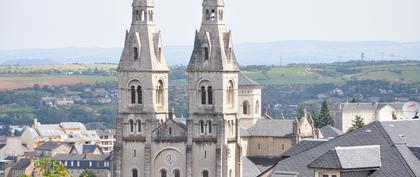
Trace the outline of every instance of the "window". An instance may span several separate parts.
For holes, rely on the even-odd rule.
[[[229,172],[229,177],[232,177],[233,171],[232,173],[232,169],[230,169]]]
[[[233,100],[234,93],[233,82],[231,81],[228,82],[227,95],[227,104],[229,105],[233,105],[233,104],[234,98]]]
[[[146,12],[142,10],[141,13],[141,21],[145,21],[146,17]]]
[[[211,12],[211,20],[214,21],[216,17],[216,14],[214,8]]]
[[[212,122],[210,121],[208,121],[208,133],[212,133]]]
[[[158,81],[157,92],[157,99],[156,97],[157,101],[158,106],[159,105],[163,105],[163,93],[164,95],[163,91],[164,92],[163,88],[163,84],[162,80],[160,80]]]
[[[176,169],[173,171],[174,177],[180,177],[180,170],[179,169]]]
[[[200,133],[203,134],[204,134],[204,123],[201,119],[199,123],[200,129]]]
[[[248,115],[249,113],[248,109],[249,105],[248,101],[243,101],[243,106],[242,104],[243,109],[242,107],[243,111],[243,115]]]
[[[169,127],[169,135],[172,135],[172,129],[173,128]]]
[[[161,177],[167,177],[167,171],[165,169],[161,169],[160,171]]]
[[[142,124],[141,120],[137,120],[137,131],[140,132],[142,131],[142,125],[140,124]]]
[[[130,128],[130,132],[134,132],[134,121],[133,120],[129,120]]]
[[[208,86],[207,90],[208,96],[208,104],[211,104],[209,105],[213,104],[213,91],[211,86]]]
[[[210,12],[207,8],[206,13],[206,20],[209,20],[210,18]]]
[[[153,21],[153,17],[154,15],[152,10],[150,10],[149,13],[149,21]]]
[[[138,104],[142,104],[142,88],[143,87],[139,86],[137,88],[137,98],[138,100],[137,99]]]
[[[136,157],[136,150],[134,150],[133,153],[133,157]]]
[[[135,47],[134,46],[133,51],[134,60],[138,60],[139,56],[138,53],[139,55],[138,50],[138,49],[139,48]]]
[[[283,143],[282,145],[282,149],[283,151],[285,147]]]
[[[137,169],[132,169],[132,177],[138,177],[138,174]]]
[[[205,169],[202,173],[202,177],[208,177],[209,175],[208,171],[206,170]]]
[[[207,158],[207,151],[205,149],[204,154],[204,158]]]
[[[204,60],[207,60],[205,61],[209,60],[209,48],[208,47],[204,47],[203,50],[203,54]]]
[[[261,147],[260,144],[258,144],[258,148],[260,151]]]
[[[204,86],[202,86],[201,89],[201,104],[205,105],[206,103],[206,91]]]
[[[258,100],[256,101],[255,110],[255,114],[260,114],[260,110],[259,112],[260,108],[260,105]]]
[[[131,86],[131,103],[134,104],[136,103],[136,95],[135,86]]]
[[[141,11],[137,10],[135,12],[135,17],[136,21],[140,20],[141,16],[140,12]]]

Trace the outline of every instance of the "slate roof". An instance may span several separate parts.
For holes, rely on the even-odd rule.
[[[20,159],[17,163],[12,166],[12,169],[15,170],[24,170],[31,164],[31,160],[29,159]]]
[[[380,150],[379,145],[374,145],[372,146],[365,146],[343,147],[337,147],[329,151],[316,160],[307,166],[313,168],[339,169],[360,169],[377,168],[381,167]]]
[[[82,145],[75,145],[74,144],[73,149],[76,149],[77,153],[81,154],[85,154],[94,153],[97,148],[101,149],[100,148],[98,145],[92,144],[84,144]]]
[[[46,143],[42,144],[35,148],[35,150],[53,150],[60,146],[61,144],[62,146],[62,143],[54,142],[48,141],[50,142],[44,142]]]
[[[88,154],[90,155],[82,154],[66,154],[58,153],[60,154],[56,154],[53,158],[53,160],[65,160],[70,161],[68,160],[85,161],[104,161],[109,159],[110,155],[108,154]]]
[[[413,146],[416,145],[420,145],[420,139],[418,135],[418,126],[420,126],[420,120],[402,120],[398,121],[388,121],[382,122],[376,121],[359,129],[335,138],[313,148],[279,162],[272,169],[272,174],[277,171],[299,172],[299,176],[304,177],[314,176],[314,169],[308,167],[308,165],[318,159],[332,149],[336,147],[375,145],[380,145],[381,167],[371,175],[373,176],[389,177],[402,176],[408,177],[413,176],[420,176],[420,173],[412,168],[420,169],[420,166],[416,166],[415,162],[411,163],[403,154],[396,148],[395,144],[400,144],[407,143]],[[399,134],[405,135],[402,138]],[[412,158],[415,155],[411,155]]]
[[[60,126],[64,129],[75,129],[86,130],[86,129],[85,125],[79,122],[63,122],[59,124],[61,125]]]
[[[280,155],[283,157],[289,157],[293,156],[310,149],[324,143],[328,141],[327,139],[306,139],[302,140]]]
[[[241,86],[261,86],[260,84],[248,77],[244,74],[240,72],[238,75],[238,82],[239,80],[238,85]]]
[[[40,136],[46,137],[55,136],[65,136],[65,134],[62,130],[59,124],[46,124],[44,125],[40,125],[35,128]]]
[[[258,119],[254,125],[246,129],[247,133],[243,132],[246,134],[241,134],[241,137],[253,136],[268,137],[285,137],[289,136],[293,134],[293,128],[294,120],[278,120],[272,119],[274,120],[268,119]]]
[[[319,129],[319,130],[324,138],[333,138],[341,135],[345,133],[344,132],[329,125],[327,125],[323,127]]]
[[[244,156],[242,161],[243,167],[243,177],[255,177],[259,175],[259,174],[263,172],[257,166],[257,165],[252,162],[249,158],[245,157]]]
[[[284,158],[280,157],[246,157],[243,159],[245,159],[251,162],[256,167],[257,167],[260,172],[263,172],[270,168],[270,167]],[[245,169],[246,166],[245,165],[243,169]],[[248,171],[249,169],[245,170]]]
[[[408,147],[409,149],[418,160],[420,160],[420,147]]]

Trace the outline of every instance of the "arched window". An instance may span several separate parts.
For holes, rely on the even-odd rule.
[[[204,128],[205,130],[204,125],[204,121],[200,120],[199,124],[200,128],[200,133],[203,134],[204,134]]]
[[[131,93],[131,103],[134,104],[136,103],[136,95],[135,86],[131,86],[131,91],[130,89]]]
[[[137,97],[138,101],[137,99],[138,104],[142,104],[143,103],[142,100],[142,88],[143,87],[139,86],[137,88]]]
[[[211,20],[215,20],[216,16],[216,14],[214,8],[211,12]]]
[[[205,169],[202,173],[202,177],[208,177],[209,175],[208,171],[206,170]]]
[[[248,101],[243,101],[243,106],[242,104],[243,109],[242,107],[243,111],[243,115],[248,115],[249,111],[248,110],[249,105]]]
[[[260,114],[260,107],[258,99],[256,102],[255,109],[255,114]]]
[[[138,174],[137,169],[132,169],[132,177],[138,177]]]
[[[208,104],[211,104],[209,105],[213,104],[213,90],[211,86],[209,86],[207,87],[207,91],[208,95],[207,93],[208,97]]]
[[[130,132],[134,132],[134,121],[133,120],[129,120],[130,128]]]
[[[209,52],[209,48],[208,47],[204,47],[203,50],[203,54],[204,60],[209,60],[210,55]]]
[[[208,133],[212,133],[212,122],[210,121],[208,121]]]
[[[233,105],[233,100],[234,102],[233,98],[234,94],[233,81],[229,81],[228,83],[227,94],[227,101],[228,105]]]
[[[162,80],[159,80],[158,82],[157,91],[157,95],[156,100],[157,98],[157,104],[159,105],[163,105],[163,99],[164,95],[163,97],[164,92],[163,88],[163,84]]]
[[[173,172],[174,177],[180,177],[180,170],[179,169],[175,169]]]
[[[205,105],[206,103],[206,93],[205,86],[202,86],[200,92],[201,90],[201,104]]]
[[[138,60],[139,56],[138,53],[139,55],[138,49],[139,48],[135,47],[133,49],[133,54],[134,60]]]
[[[167,171],[165,169],[161,169],[160,171],[161,177],[167,177]]]
[[[137,120],[137,131],[140,132],[142,131],[142,127],[140,126],[142,126],[141,123],[142,125],[141,120]]]

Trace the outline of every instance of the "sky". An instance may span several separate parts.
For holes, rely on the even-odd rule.
[[[420,41],[420,0],[225,0],[225,20],[228,26],[232,30],[235,43],[245,43],[268,42],[287,40],[355,41],[396,41],[403,42]],[[0,50],[39,48],[83,47],[123,47],[124,34],[131,22],[131,6],[132,0],[0,0]],[[195,31],[200,25],[202,0],[157,0],[157,23],[162,32],[164,45],[192,45]]]

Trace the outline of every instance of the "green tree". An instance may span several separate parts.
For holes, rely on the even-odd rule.
[[[302,118],[303,117],[305,113],[305,109],[304,105],[300,105],[302,104],[298,105],[297,112],[297,118]]]
[[[351,103],[358,103],[359,102],[358,99],[357,100],[354,96],[350,102]]]
[[[319,115],[318,111],[317,111],[314,109],[313,109],[310,114],[314,122],[315,126],[316,127],[320,128],[318,127],[319,125],[318,126],[319,120]]]
[[[84,170],[80,175],[80,177],[96,177],[96,175],[93,171],[89,170]]]
[[[352,119],[352,127],[349,128],[348,132],[350,132],[354,130],[358,129],[364,126],[365,125],[362,117],[358,115],[357,115],[353,121]]]
[[[318,128],[328,125],[332,125],[333,124],[333,120],[328,107],[328,104],[326,100],[324,100],[322,104],[321,109],[319,115],[318,122],[316,122]]]
[[[37,174],[43,177],[70,177],[70,175],[69,171],[65,168],[64,164],[61,164],[56,161],[51,160],[51,158],[41,158],[43,159],[36,160],[35,163],[35,170]]]

